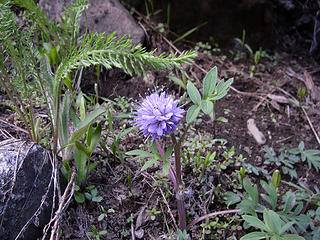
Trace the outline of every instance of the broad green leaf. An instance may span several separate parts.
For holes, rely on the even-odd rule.
[[[213,110],[213,105],[212,101],[208,100],[202,100],[201,103],[201,107],[202,111],[206,114],[210,114]]]
[[[291,234],[287,234],[283,236],[282,239],[285,240],[304,240],[306,239],[302,237],[297,235]]]
[[[79,192],[75,192],[74,195],[74,197],[77,203],[83,203],[85,200],[85,198],[83,194]]]
[[[271,184],[273,183],[267,184],[265,181],[261,180],[260,184],[267,193],[267,195],[265,194],[261,194],[261,195],[264,199],[266,201],[270,204],[272,209],[276,209],[275,208],[277,204],[277,192],[276,188]]]
[[[287,231],[295,222],[296,221],[291,221],[293,222],[287,222],[284,226],[280,227],[282,228],[280,229],[278,234],[281,235]]]
[[[187,85],[187,91],[190,98],[193,103],[199,106],[200,106],[201,102],[201,96],[198,90],[194,85],[193,83],[189,81]]]
[[[215,120],[218,121],[226,123],[228,122],[228,119],[225,118],[221,116],[222,117],[219,117]]]
[[[273,232],[278,234],[283,223],[278,214],[271,210],[267,210],[265,209],[263,213],[263,217],[265,224],[269,230],[269,232]]]
[[[76,180],[78,181],[76,181],[79,186],[83,186],[86,182],[87,174],[87,155],[82,151],[77,148],[79,147],[76,147],[74,153],[74,158],[77,171]]]
[[[190,123],[196,119],[198,115],[201,108],[199,106],[193,105],[188,109],[187,113],[186,118],[187,123]]]
[[[90,124],[94,122],[98,117],[104,113],[105,113],[105,110],[101,107],[94,110],[88,115],[87,114],[86,118],[77,125],[76,128],[75,132],[73,133],[69,142],[69,144],[71,144],[73,143],[83,135],[86,131]]]
[[[267,227],[261,220],[256,217],[254,217],[249,215],[245,215],[241,217],[249,224],[249,225],[258,229],[263,230],[267,232],[268,232],[268,228]]]
[[[170,162],[165,162],[162,168],[162,172],[163,176],[164,176],[168,175],[170,166]]]
[[[78,141],[76,141],[75,144],[76,148],[80,151],[82,152],[89,158],[91,154],[89,150],[89,149],[86,148],[83,144]]]
[[[243,180],[243,184],[244,188],[248,194],[249,194],[253,201],[254,202],[257,204],[258,204],[258,191],[257,186],[256,184],[252,185],[250,181],[246,178]]]
[[[227,81],[221,80],[218,84],[216,88],[217,95],[219,95],[220,92],[228,91],[230,86],[233,82],[233,78],[228,79]]]
[[[129,151],[125,153],[126,155],[135,156],[135,155],[141,158],[152,157],[155,155],[152,153],[141,150],[132,150],[130,151]]]
[[[229,206],[232,205],[241,201],[241,197],[237,194],[229,191],[223,194],[223,199],[225,203]]]
[[[233,78],[230,79],[226,82],[223,81],[225,80],[221,80],[218,85],[216,89],[216,93],[211,97],[210,96],[210,100],[218,100],[222,98],[228,93],[230,85],[232,84],[233,80]]]
[[[63,98],[62,105],[61,109],[60,107],[60,112],[58,117],[57,115],[55,121],[60,121],[58,131],[59,129],[59,139],[60,143],[62,146],[68,143],[69,133],[69,111],[71,104],[71,97],[69,92],[66,92]]]
[[[96,196],[92,198],[92,201],[95,202],[101,202],[103,199],[104,198],[100,196]]]
[[[104,219],[105,215],[106,214],[100,214],[98,218],[98,221],[102,221]]]
[[[90,146],[88,146],[90,153],[91,154],[92,154],[96,147],[99,140],[100,140],[102,128],[101,127],[101,123],[99,123],[94,131],[92,132],[89,143],[87,144]]]
[[[216,86],[217,78],[217,67],[213,67],[206,75],[204,79],[203,88],[203,95],[204,99],[207,99],[214,91]]]
[[[244,236],[239,239],[241,240],[255,240],[266,239],[268,235],[266,233],[260,232],[252,232],[248,234],[247,234]]]
[[[157,159],[153,159],[149,160],[146,162],[145,163],[141,169],[141,171],[143,171],[150,167],[151,165],[156,164],[158,163]]]

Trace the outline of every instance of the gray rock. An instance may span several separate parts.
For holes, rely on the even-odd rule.
[[[133,44],[143,43],[145,37],[143,29],[140,27],[138,25],[133,18],[125,8],[116,0],[87,0],[90,5],[86,12],[87,22],[89,31],[95,31],[99,33],[105,32],[108,34],[110,34],[116,30],[118,37],[122,37],[124,35],[129,35],[133,42]],[[60,14],[62,14],[63,8],[73,3],[73,0],[58,1],[46,0],[40,0],[39,3],[41,8],[46,11],[50,19],[56,21],[60,21]],[[81,25],[80,30],[83,33],[86,28],[85,14],[84,13],[80,21]]]
[[[42,236],[42,230],[50,219],[52,206],[52,191],[53,181],[50,182],[53,169],[47,150],[40,146],[33,143],[15,139],[11,139],[0,142],[0,239],[5,240],[15,239],[21,230],[26,226],[22,237],[18,239],[36,239]]]

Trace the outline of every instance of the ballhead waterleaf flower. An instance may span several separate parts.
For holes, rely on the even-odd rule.
[[[177,125],[182,117],[184,110],[178,106],[179,100],[174,100],[172,96],[168,95],[164,92],[160,93],[157,91],[145,97],[141,103],[138,103],[134,119],[135,124],[137,125],[142,132],[142,134],[149,138],[151,136],[153,141],[155,139],[171,133],[177,129]]]

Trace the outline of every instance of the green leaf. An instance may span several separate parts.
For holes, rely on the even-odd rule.
[[[150,167],[151,165],[156,164],[158,163],[157,159],[153,159],[149,160],[146,162],[145,163],[141,169],[141,171],[143,171]]]
[[[279,234],[281,226],[282,226],[282,221],[279,216],[278,214],[271,210],[267,210],[265,209],[263,213],[263,218],[266,225],[269,230],[269,232],[271,232]]]
[[[222,98],[228,93],[230,85],[232,84],[233,80],[233,78],[231,78],[225,82],[223,81],[225,80],[221,80],[217,86],[216,88],[216,92],[211,98],[210,96],[210,100],[218,100]]]
[[[265,233],[261,232],[252,232],[248,234],[247,234],[244,236],[239,239],[241,240],[256,240],[265,239],[269,236]]]
[[[129,151],[125,153],[126,155],[135,156],[135,155],[141,158],[152,157],[154,156],[153,153],[148,152],[141,150],[133,150]]]
[[[106,214],[100,214],[98,218],[98,221],[102,221],[104,219],[105,215]]]
[[[74,143],[74,142],[82,136],[86,131],[90,124],[94,122],[98,117],[104,113],[105,113],[105,110],[101,107],[94,110],[88,115],[87,115],[85,119],[79,123],[76,127],[76,129],[72,135],[70,140],[69,143],[70,144]]]
[[[264,199],[266,201],[270,204],[272,209],[275,209],[277,204],[277,192],[276,188],[271,184],[273,183],[267,184],[265,181],[261,180],[261,185],[263,188],[268,194],[269,195],[261,194],[261,195]]]
[[[90,140],[88,142],[89,147],[88,148],[90,152],[90,154],[92,154],[96,147],[99,140],[100,140],[102,127],[101,128],[101,123],[99,123],[95,130],[92,132],[91,133]]]
[[[171,157],[172,152],[174,148],[174,145],[171,145],[166,151],[164,155],[164,159],[162,160],[167,160],[170,155]]]
[[[320,153],[320,151],[318,150],[305,150],[302,155],[304,155],[308,162],[308,166],[310,170],[312,165],[318,173],[320,166],[320,156],[318,156]]]
[[[91,154],[89,150],[81,143],[78,141],[76,141],[75,144],[76,148],[85,154],[87,154],[85,155],[89,158]]]
[[[225,118],[221,116],[222,117],[219,117],[215,120],[218,121],[226,123],[228,122],[228,119]]]
[[[204,79],[203,90],[203,95],[204,99],[207,99],[214,91],[216,86],[217,78],[217,67],[213,67],[206,75]]]
[[[189,81],[187,85],[187,91],[190,98],[193,103],[199,106],[200,106],[201,102],[201,96],[198,90],[194,85],[193,83]]]
[[[174,75],[170,74],[169,77],[170,81],[171,80],[176,84],[181,87],[185,90],[186,90],[186,86],[182,80],[178,78]]]
[[[162,168],[162,172],[163,176],[164,176],[168,175],[170,166],[170,162],[165,162]]]
[[[103,199],[103,197],[99,196],[95,196],[97,197],[93,197],[92,200],[94,202],[101,202]]]
[[[103,235],[107,234],[107,230],[101,230],[103,231],[99,231],[99,235]]]
[[[186,118],[187,123],[190,123],[196,119],[198,115],[201,108],[199,106],[193,105],[188,109],[187,113]]]
[[[74,197],[77,203],[83,203],[85,200],[85,198],[83,194],[78,192],[75,192],[74,195]]]
[[[281,235],[287,231],[295,222],[296,221],[291,221],[293,222],[287,222],[284,226],[280,227],[282,228],[280,229],[278,234]]]
[[[268,228],[267,227],[261,220],[256,217],[248,215],[245,215],[241,217],[251,226],[259,229],[268,232]]]
[[[206,100],[202,100],[201,103],[201,107],[202,111],[206,114],[210,114],[213,110],[213,106],[214,106],[212,102],[213,101]]]
[[[302,237],[297,235],[291,234],[287,234],[283,236],[282,239],[285,240],[304,240],[306,239]]]
[[[88,167],[87,173],[89,174],[98,164],[98,162],[93,162],[89,164]]]
[[[62,104],[62,108],[60,110],[59,116],[56,117],[58,118],[54,120],[60,122],[60,127],[58,128],[59,132],[59,139],[60,143],[62,146],[68,143],[69,133],[69,118],[71,102],[71,96],[69,92],[66,92],[63,98]]]
[[[224,201],[228,206],[231,205],[232,205],[241,201],[241,197],[237,194],[229,191],[225,193],[224,193],[223,197]]]
[[[243,184],[244,188],[251,198],[252,199],[254,203],[258,204],[258,191],[257,186],[256,184],[252,185],[250,181],[246,178],[243,180]]]

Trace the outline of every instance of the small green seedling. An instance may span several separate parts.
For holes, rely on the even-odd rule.
[[[101,239],[100,236],[107,234],[107,231],[106,230],[98,231],[98,230],[95,225],[92,225],[92,232],[87,232],[87,236],[90,237],[95,237],[96,240],[100,240]]]

